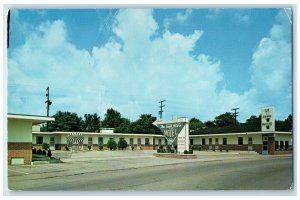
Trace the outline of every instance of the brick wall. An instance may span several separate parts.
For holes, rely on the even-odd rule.
[[[11,165],[11,162],[12,158],[24,158],[24,164],[26,165],[30,165],[32,161],[32,143],[30,142],[8,142],[8,164]]]

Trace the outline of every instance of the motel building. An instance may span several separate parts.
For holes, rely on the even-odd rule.
[[[8,114],[7,117],[7,141],[8,149],[7,153],[8,157],[8,165],[21,164],[30,165],[32,161],[32,149],[33,145],[32,140],[33,136],[32,133],[32,129],[33,125],[56,120],[54,118],[50,117],[38,116],[30,115]]]

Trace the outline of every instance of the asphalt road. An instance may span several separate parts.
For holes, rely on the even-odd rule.
[[[93,172],[72,174],[56,176],[56,172],[51,172],[46,178],[38,177],[31,179],[29,178],[22,180],[20,175],[19,183],[15,176],[14,179],[9,181],[9,188],[12,189],[31,191],[75,191],[88,191],[92,190],[97,191],[110,191],[114,190],[123,191],[164,191],[177,190],[184,191],[231,190],[288,190],[292,187],[293,179],[292,156],[285,156],[283,157],[271,157],[252,159],[246,159],[220,160],[205,162],[205,161],[170,164],[161,166],[155,166],[141,167],[137,168],[133,167],[126,169],[118,170],[97,171]]]

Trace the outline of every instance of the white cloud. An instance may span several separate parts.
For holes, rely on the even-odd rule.
[[[291,69],[290,46],[287,42],[279,37],[270,36],[261,40],[253,55],[253,62],[251,66],[251,78],[253,87],[241,95],[225,90],[217,91],[217,85],[224,78],[221,69],[221,60],[202,54],[195,57],[191,55],[197,41],[201,38],[203,31],[197,30],[186,36],[176,33],[171,33],[166,30],[161,37],[150,39],[157,31],[158,25],[154,19],[150,10],[131,9],[133,10],[121,10],[116,17],[116,21],[111,30],[123,41],[121,42],[112,39],[103,46],[95,46],[91,53],[85,50],[78,49],[68,41],[68,32],[64,22],[60,20],[42,23],[27,38],[25,43],[13,51],[8,64],[9,84],[19,86],[9,88],[8,104],[10,112],[21,112],[29,114],[45,114],[45,87],[50,86],[50,95],[53,99],[52,114],[59,110],[66,110],[76,112],[80,114],[98,112],[103,115],[108,107],[112,107],[118,110],[125,116],[133,120],[143,113],[150,113],[157,116],[158,100],[167,99],[164,116],[168,119],[173,115],[179,116],[198,117],[202,120],[210,120],[216,115],[229,111],[234,107],[240,107],[244,119],[250,116],[254,112],[258,114],[260,107],[269,103],[278,106],[279,113],[285,111],[290,99],[289,93],[287,89],[290,78],[289,70]],[[287,103],[281,105],[281,100]],[[266,74],[270,77],[265,79]]]
[[[182,23],[186,22],[189,17],[190,17],[192,13],[192,9],[186,9],[186,11],[184,13],[180,12],[176,14],[176,19],[177,21]]]
[[[236,13],[235,15],[235,19],[240,23],[244,24],[248,24],[250,20],[250,17],[247,15],[246,14]]]

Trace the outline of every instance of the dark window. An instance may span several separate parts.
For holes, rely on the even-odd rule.
[[[248,145],[251,146],[253,145],[253,142],[252,137],[249,137],[248,140]]]
[[[158,145],[161,145],[161,141],[162,142],[160,138],[158,141]]]
[[[98,137],[98,145],[103,145],[103,137]]]
[[[145,145],[150,145],[149,138],[145,138]]]
[[[223,138],[223,145],[227,145],[227,138]]]
[[[283,149],[284,147],[284,142],[282,141],[280,141],[280,149]]]
[[[215,144],[218,145],[219,143],[218,138],[215,138]]]
[[[267,118],[266,121],[269,122],[270,120],[270,118]]]
[[[212,138],[209,138],[209,145],[212,145]]]
[[[289,142],[287,141],[285,141],[285,149],[287,150],[289,146]]]
[[[238,145],[243,145],[243,137],[238,137]]]
[[[168,143],[167,139],[165,139],[165,145],[169,144]]]
[[[271,126],[266,126],[266,129],[269,129],[270,127]]]
[[[205,145],[205,138],[203,138],[202,141],[202,145]]]
[[[141,145],[141,138],[138,138],[138,145]]]
[[[190,145],[193,145],[193,139],[190,139]]]
[[[43,136],[36,136],[36,144],[43,144]]]
[[[278,141],[275,141],[275,150],[278,150],[279,146]]]
[[[133,145],[134,143],[134,139],[132,138],[130,138],[130,145]]]

